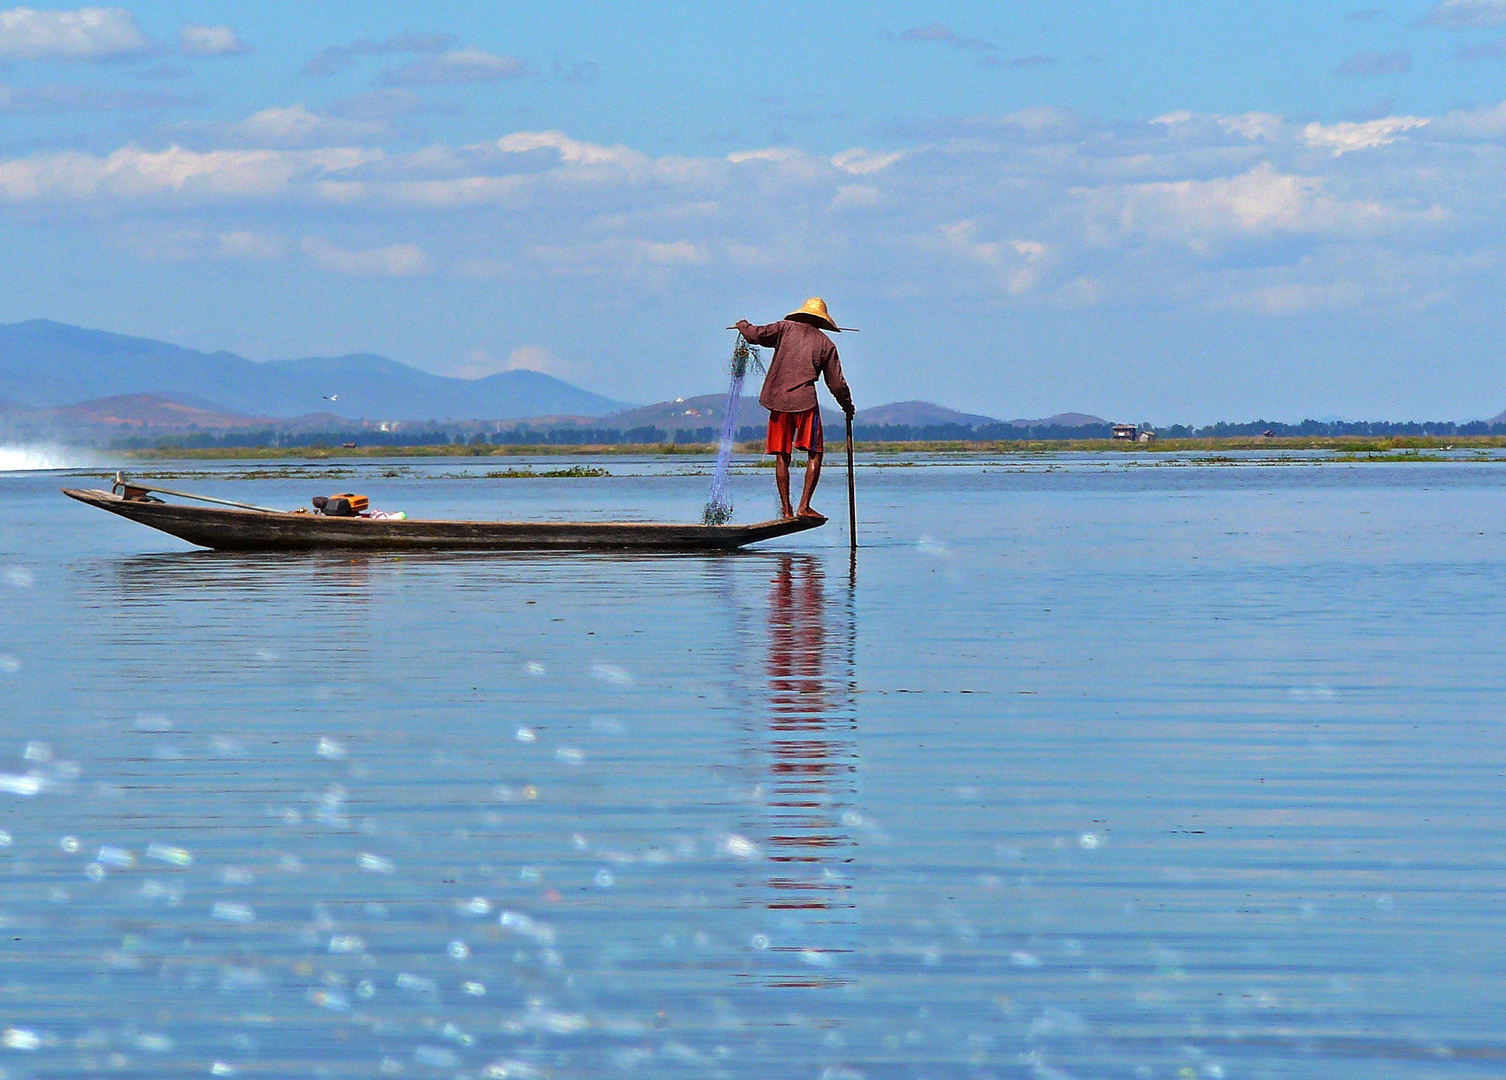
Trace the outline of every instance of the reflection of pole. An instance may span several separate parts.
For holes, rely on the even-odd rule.
[[[849,504],[850,544],[852,552],[857,550],[856,529],[855,489],[853,447],[853,425],[851,413],[846,415],[846,435],[847,469]]]

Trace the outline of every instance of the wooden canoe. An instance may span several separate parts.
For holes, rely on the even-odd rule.
[[[818,527],[822,522],[815,519],[774,520],[744,525],[722,525],[622,522],[523,522],[372,519],[206,507],[124,498],[109,491],[62,489],[69,497],[204,547],[228,551],[282,551],[336,549],[393,550],[492,550],[660,552],[679,553],[734,550],[749,544]]]

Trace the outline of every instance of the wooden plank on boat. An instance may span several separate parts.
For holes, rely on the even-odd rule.
[[[645,552],[686,552],[730,550],[754,543],[815,528],[825,522],[815,519],[774,520],[743,525],[710,526],[698,524],[619,522],[505,522],[333,517],[302,513],[272,513],[128,499],[104,490],[62,489],[70,498],[135,521],[199,546],[226,551],[283,551],[336,549],[389,550],[555,550]]]

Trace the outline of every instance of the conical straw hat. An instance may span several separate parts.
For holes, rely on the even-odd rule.
[[[786,316],[787,319],[802,315],[811,317],[819,326],[839,333],[842,329],[831,319],[824,301],[819,297],[812,297],[806,301],[802,307]]]

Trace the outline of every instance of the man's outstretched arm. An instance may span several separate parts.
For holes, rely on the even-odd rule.
[[[751,324],[746,320],[738,320],[736,327],[750,344],[762,346],[777,346],[781,335],[778,323],[759,326]]]

